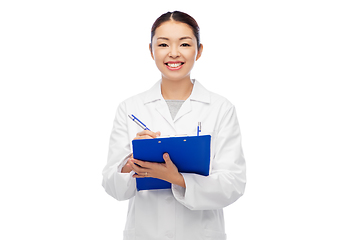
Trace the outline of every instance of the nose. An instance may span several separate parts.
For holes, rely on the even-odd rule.
[[[170,48],[169,51],[169,57],[171,57],[175,58],[181,55],[180,54],[180,53],[178,48],[174,46]]]

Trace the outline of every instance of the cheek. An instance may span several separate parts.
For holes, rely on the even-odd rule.
[[[189,49],[188,51],[184,51],[183,54],[184,57],[189,60],[195,60],[196,58],[197,51],[192,49],[191,50]]]
[[[163,63],[165,56],[165,54],[161,51],[155,51],[154,53],[154,57],[156,62],[160,62]]]

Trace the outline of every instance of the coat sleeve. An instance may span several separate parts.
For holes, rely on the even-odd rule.
[[[211,171],[209,176],[203,176],[195,174],[186,173],[182,173],[186,185],[186,189],[176,185],[172,185],[172,190],[175,198],[183,205],[192,210],[210,210],[223,208],[231,204],[244,194],[246,182],[246,170],[244,157],[241,144],[241,133],[234,106],[232,106],[223,116],[213,144],[214,157],[212,161]]]
[[[131,154],[131,149],[127,126],[126,121],[126,117],[125,104],[123,103],[118,107],[113,125],[113,128],[111,133],[109,146],[108,159],[107,163],[102,173],[103,177],[102,185],[107,193],[116,199],[120,201],[129,199],[135,195],[136,189],[136,182],[134,178],[132,178],[133,172],[129,173],[121,173],[122,167],[126,164],[127,160]]]

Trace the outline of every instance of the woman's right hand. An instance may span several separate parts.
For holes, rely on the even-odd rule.
[[[160,132],[159,131],[157,132],[153,132],[148,130],[144,130],[144,131],[139,132],[134,139],[148,139],[155,138],[160,136]]]
[[[139,132],[134,139],[150,139],[155,138],[160,136],[162,134],[158,131],[159,132],[153,132],[148,130],[144,130],[144,131]],[[129,161],[134,158],[133,157],[132,153],[130,157],[129,157],[127,162],[123,168],[122,167],[121,173],[129,173],[133,170]]]

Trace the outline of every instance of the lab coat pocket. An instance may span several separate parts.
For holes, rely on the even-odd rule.
[[[130,229],[128,230],[124,230],[123,233],[124,240],[135,240],[135,229]]]
[[[214,231],[213,230],[205,229],[204,232],[204,240],[226,240],[226,234],[222,232]]]

